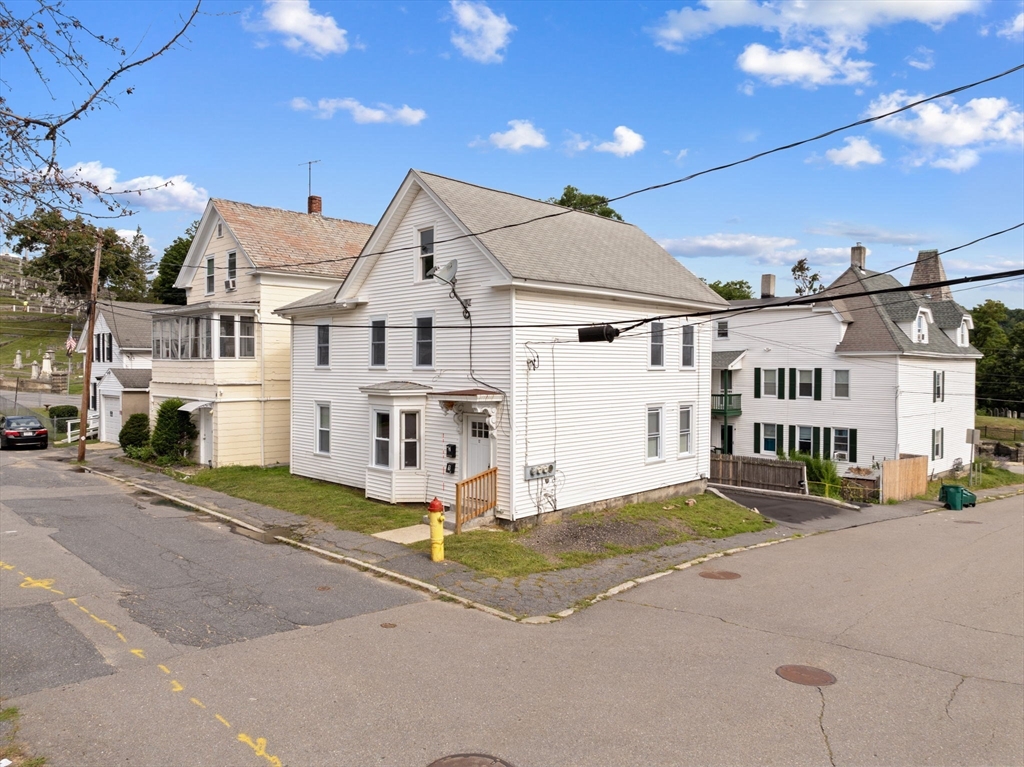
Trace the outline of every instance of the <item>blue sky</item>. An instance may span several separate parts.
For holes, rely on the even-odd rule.
[[[321,160],[313,169],[313,193],[323,196],[325,215],[376,223],[410,166],[539,199],[559,195],[565,184],[609,197],[747,156],[1018,65],[1024,58],[1024,4],[1013,0],[753,2],[390,2],[275,1],[207,3],[187,43],[126,78],[134,93],[72,125],[60,159],[103,186],[174,178],[174,186],[132,199],[137,215],[117,226],[142,229],[160,250],[197,218],[208,195],[303,211],[306,202],[306,160]],[[948,248],[1024,221],[1024,74],[1018,73],[890,120],[614,205],[699,275],[710,280],[746,279],[756,286],[761,272],[776,272],[781,292],[790,292],[789,266],[803,255],[828,278],[846,268],[850,246],[859,240],[870,248],[869,267],[883,270],[912,260],[918,248]],[[165,40],[189,2],[73,2],[70,9],[91,27],[144,51]],[[949,277],[1022,267],[1024,233],[1020,230],[946,257]],[[11,103],[48,112],[56,107],[12,59],[7,75]],[[1024,306],[1024,285],[1019,281],[956,294],[969,307],[989,297]],[[59,107],[75,90],[59,78],[51,86]],[[98,58],[94,75],[111,62]]]

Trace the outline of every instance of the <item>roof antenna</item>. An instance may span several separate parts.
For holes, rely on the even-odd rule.
[[[321,162],[321,160],[314,160],[310,161],[299,163],[300,166],[304,164],[308,166],[308,196],[312,196],[311,187],[311,165]]]
[[[321,197],[312,195],[311,188],[311,177],[312,165],[321,161],[319,159],[305,162],[299,164],[300,166],[304,164],[308,166],[308,182],[307,213],[310,215],[322,215],[322,201]]]

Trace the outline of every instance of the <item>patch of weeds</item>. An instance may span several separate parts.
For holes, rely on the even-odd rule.
[[[19,708],[14,707],[0,708],[0,722],[3,726],[0,730],[3,734],[0,738],[0,760],[10,760],[14,767],[43,767],[46,763],[46,758],[41,756],[30,757],[27,753],[26,747],[16,739],[20,714]]]

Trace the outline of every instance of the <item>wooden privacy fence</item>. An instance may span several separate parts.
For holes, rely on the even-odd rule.
[[[928,456],[917,456],[903,455],[898,459],[883,461],[881,468],[881,502],[884,503],[890,500],[903,501],[924,493],[927,489],[928,473]]]
[[[711,453],[710,482],[736,486],[802,493],[806,493],[806,467],[804,462]]]
[[[476,518],[493,509],[497,506],[497,467],[493,467],[456,484],[456,512],[455,533],[459,534],[464,523]]]

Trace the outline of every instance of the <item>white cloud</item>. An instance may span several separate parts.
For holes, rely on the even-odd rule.
[[[831,149],[825,152],[826,158],[834,164],[850,168],[854,168],[860,164],[868,164],[872,165],[884,163],[884,159],[879,148],[873,145],[865,137],[849,137],[844,139],[846,146],[839,149]]]
[[[206,190],[193,184],[183,175],[164,177],[157,175],[142,176],[119,182],[117,169],[104,166],[98,160],[76,164],[67,170],[67,176],[73,180],[92,182],[100,191],[113,195],[129,206],[136,205],[155,211],[171,211],[178,210],[200,213],[204,210],[209,197]]]
[[[572,155],[587,150],[592,144],[592,142],[583,138],[582,135],[571,131],[566,131],[568,137],[562,144],[563,148],[567,154]]]
[[[934,65],[934,51],[924,46],[919,46],[913,54],[905,59],[910,66],[920,70],[925,71],[932,69]]]
[[[137,230],[125,229],[119,229],[115,232],[124,242],[130,245],[134,239],[137,233]],[[153,247],[153,240],[143,232],[143,242],[152,249]]]
[[[797,240],[790,238],[734,233],[717,233],[715,234],[662,240],[658,243],[673,256],[688,258],[740,256],[764,258],[797,244]]]
[[[453,31],[451,37],[452,44],[466,57],[481,63],[501,63],[504,57],[504,49],[508,46],[512,32],[516,30],[504,14],[495,14],[485,3],[468,0],[451,0],[451,8],[460,31]]]
[[[873,65],[869,61],[850,59],[846,51],[840,48],[822,50],[807,46],[797,49],[783,49],[774,51],[759,43],[748,45],[736,60],[739,68],[746,73],[756,76],[771,85],[797,84],[811,88],[821,85],[865,83],[870,82],[870,69]]]
[[[347,52],[349,45],[346,37],[347,31],[339,27],[331,15],[318,13],[311,8],[309,0],[265,0],[261,24],[249,25],[250,29],[260,32],[267,31],[283,35],[283,42],[286,47],[293,51],[320,58],[328,54],[341,54]]]
[[[926,243],[929,238],[915,233],[895,232],[871,226],[866,226],[842,222],[829,222],[807,231],[812,234],[839,237],[849,240],[901,246],[916,246]]]
[[[755,92],[755,84],[751,81],[744,81],[744,82],[737,86],[737,90],[741,93],[748,96],[753,96]]]
[[[490,134],[489,139],[490,144],[497,148],[515,152],[519,152],[528,148],[544,148],[549,145],[542,131],[538,129],[528,120],[512,120],[508,122],[510,129],[504,132],[497,132]],[[476,146],[485,142],[474,141],[472,145]]]
[[[641,135],[625,126],[617,126],[613,132],[614,140],[598,144],[594,147],[595,151],[612,153],[619,157],[625,157],[630,156],[643,149],[645,145],[645,141]]]
[[[931,102],[875,123],[877,129],[894,134],[918,146],[920,153],[908,159],[915,166],[926,165],[961,172],[977,164],[981,150],[1024,146],[1024,113],[1006,98],[985,97],[973,99],[961,106],[951,98]],[[868,106],[867,114],[873,115],[883,113],[924,97],[899,90],[892,93],[881,95]]]
[[[850,249],[845,247],[819,247],[811,249],[779,250],[767,251],[758,255],[753,259],[755,263],[778,266],[795,264],[799,259],[806,258],[812,267],[850,264]],[[871,252],[870,248],[866,249],[868,256]]]
[[[337,111],[348,111],[355,122],[360,124],[393,123],[404,125],[417,125],[427,117],[425,110],[412,108],[405,104],[397,108],[388,104],[378,103],[373,107],[369,107],[352,98],[320,98],[315,105],[303,97],[295,97],[290,102],[291,108],[297,111],[316,111],[319,119],[331,119]]]
[[[1010,39],[1015,39],[1024,37],[1024,11],[1013,19],[1008,21],[998,30],[997,35]]]

